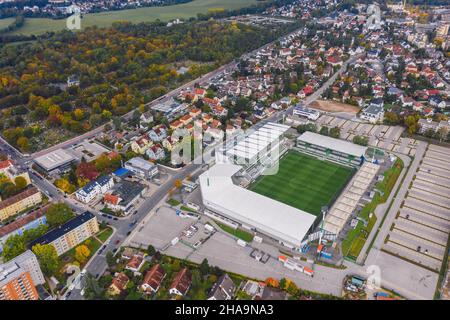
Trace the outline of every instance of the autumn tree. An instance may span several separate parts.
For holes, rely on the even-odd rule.
[[[17,176],[14,180],[14,182],[18,190],[23,190],[28,185],[27,181],[24,177],[20,176]]]
[[[86,262],[91,253],[89,249],[86,245],[80,245],[75,248],[75,259],[82,264]]]
[[[41,245],[40,243],[32,247],[33,252],[36,256],[39,262],[42,271],[45,275],[50,276],[55,274],[58,269],[59,264],[58,255],[54,246],[50,244]]]

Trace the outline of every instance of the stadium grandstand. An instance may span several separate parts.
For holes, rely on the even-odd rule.
[[[297,138],[297,149],[302,152],[327,159],[328,160],[354,166],[359,166],[364,162],[366,154],[367,147],[357,145],[347,141],[326,136],[311,132],[305,132]]]

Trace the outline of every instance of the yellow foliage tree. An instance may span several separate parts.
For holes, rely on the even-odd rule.
[[[85,245],[81,245],[75,248],[75,258],[78,262],[82,263],[86,262],[90,254],[90,252],[89,248]]]

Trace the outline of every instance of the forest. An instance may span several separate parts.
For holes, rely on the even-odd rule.
[[[120,116],[136,108],[144,109],[144,104],[182,84],[214,69],[253,49],[278,37],[287,31],[282,28],[275,30],[260,29],[242,24],[208,21],[185,23],[168,28],[161,22],[134,24],[127,22],[115,22],[111,28],[92,27],[80,32],[63,31],[47,39],[28,44],[3,47],[0,51],[0,110],[1,114],[0,129],[5,139],[25,152],[35,151],[64,140],[98,126],[115,116]],[[79,86],[67,86],[68,77],[79,79]],[[189,68],[187,73],[176,72],[182,66]]]

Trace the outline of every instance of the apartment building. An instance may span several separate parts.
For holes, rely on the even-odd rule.
[[[94,214],[88,211],[74,218],[57,228],[52,230],[34,241],[30,244],[30,248],[37,244],[50,244],[54,246],[58,255],[59,256],[81,243],[95,234],[99,231],[98,221]]]
[[[39,300],[39,295],[36,286],[44,283],[45,281],[36,256],[29,250],[28,250],[12,260],[0,265],[0,300]]]
[[[14,196],[8,198],[0,202],[0,221],[5,221],[10,217],[15,215],[28,208],[41,203],[42,199],[42,194],[35,186],[30,186],[20,193]]]

